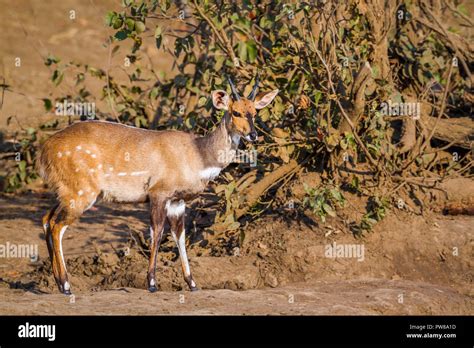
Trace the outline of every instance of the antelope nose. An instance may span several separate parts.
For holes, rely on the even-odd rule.
[[[258,140],[257,139],[258,136],[256,132],[251,132],[249,135],[249,139],[252,141]]]

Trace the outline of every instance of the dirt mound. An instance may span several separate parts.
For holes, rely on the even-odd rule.
[[[177,249],[168,234],[164,236],[158,259],[157,285],[161,291],[157,297],[146,292],[147,248],[137,236],[147,229],[144,223],[147,213],[145,205],[130,205],[99,204],[97,210],[89,212],[76,224],[70,227],[63,240],[64,252],[73,291],[82,304],[80,309],[72,308],[56,288],[40,224],[41,210],[52,204],[47,196],[30,195],[10,198],[0,196],[0,203],[4,209],[0,213],[0,243],[38,244],[40,260],[34,264],[26,259],[5,259],[0,266],[0,292],[16,304],[25,300],[25,306],[12,308],[0,301],[0,312],[9,314],[16,313],[84,313],[231,313],[347,313],[419,313],[472,313],[473,282],[472,239],[472,226],[474,218],[470,216],[447,216],[427,213],[424,217],[394,210],[369,233],[362,238],[355,238],[344,223],[351,215],[344,212],[340,218],[328,219],[324,225],[308,218],[299,220],[307,223],[297,224],[292,216],[275,215],[248,225],[239,247],[219,248],[220,236],[207,233],[196,235],[194,231],[189,231],[188,252],[191,268],[202,295],[191,295],[187,290],[182,274]],[[328,246],[363,246],[365,252],[359,257],[331,257],[327,254]],[[127,303],[132,300],[140,304],[133,311],[122,306],[112,309],[105,309],[107,301],[115,302],[123,300]],[[180,293],[196,301],[181,307],[175,305]],[[299,305],[287,307],[289,294],[298,294]],[[399,305],[397,297],[402,293],[411,304]],[[151,302],[161,308],[152,312],[145,304]],[[51,306],[51,302],[65,302],[64,306]],[[35,306],[31,309],[31,296],[35,296]],[[99,310],[96,301],[105,305]],[[231,234],[226,240],[239,238]],[[235,293],[228,290],[246,290]],[[262,304],[251,309],[260,300]]]
[[[459,217],[454,221],[448,217],[434,215],[427,219],[415,216],[401,218],[393,213],[377,226],[377,231],[358,240],[351,234],[338,229],[338,220],[329,220],[324,227],[300,225],[288,222],[283,218],[263,220],[248,228],[243,245],[234,255],[215,257],[202,255],[205,248],[198,243],[190,245],[189,255],[191,268],[199,287],[203,289],[220,289],[243,290],[283,286],[298,282],[343,279],[350,280],[366,278],[397,280],[402,279],[428,282],[442,286],[450,286],[462,293],[472,295],[472,261],[469,256],[472,249],[471,217]],[[129,239],[128,246],[111,251],[65,257],[74,292],[111,290],[124,287],[129,288],[146,289],[146,272],[148,265],[147,251]],[[169,240],[165,240],[158,260],[158,286],[161,291],[173,291],[187,289],[182,277],[177,251]],[[23,273],[21,279],[14,282],[7,279],[16,288],[27,288],[50,292],[56,290],[49,260],[45,259],[37,265],[33,271]],[[333,248],[348,245],[363,248],[364,254],[341,257],[333,257],[327,252]]]
[[[135,250],[131,250],[130,254],[104,253],[97,255],[83,255],[68,259],[67,267],[75,292],[112,290],[124,287],[142,289],[146,289],[146,271],[148,267],[148,259],[143,255]],[[199,286],[203,289],[223,289],[240,290],[261,288],[266,284],[266,280],[272,281],[272,275],[262,277],[258,267],[248,262],[248,259],[237,259],[229,257],[200,257],[190,262],[195,278],[200,280]],[[48,291],[55,291],[56,287],[49,260],[44,260],[31,272],[24,274],[21,280],[12,283],[12,287],[33,290]],[[159,279],[158,288],[162,291],[176,291],[188,288],[182,279],[181,269],[178,262],[170,262],[162,256],[158,261],[159,267]]]

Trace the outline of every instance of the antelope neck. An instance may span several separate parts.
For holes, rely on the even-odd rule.
[[[234,132],[230,128],[230,118],[227,111],[222,120],[215,130],[203,137],[200,137],[195,140],[203,161],[204,167],[217,167],[222,169],[232,162],[235,152],[238,147],[241,136]]]

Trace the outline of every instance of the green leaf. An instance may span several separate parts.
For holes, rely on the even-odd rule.
[[[341,193],[336,189],[331,189],[330,191],[332,196],[335,200],[340,202],[344,200],[344,199]]]
[[[113,26],[114,29],[118,29],[122,27],[123,23],[123,20],[122,19],[117,17],[117,18],[114,19]]]
[[[329,215],[332,217],[335,217],[336,215],[336,214],[332,207],[328,204],[324,203],[323,206],[324,211]]]
[[[214,68],[216,71],[220,71],[226,59],[226,56],[222,55],[218,55],[220,56],[216,56],[215,60],[216,62],[214,66]]]
[[[60,59],[52,55],[48,55],[48,56],[45,61],[45,65],[47,66],[51,66],[52,64],[56,64],[60,62]]]
[[[116,32],[115,36],[114,34],[115,39],[119,40],[120,41],[121,41],[127,38],[128,37],[128,33],[130,33],[126,30],[121,30],[117,32]]]
[[[264,29],[271,28],[273,23],[273,22],[265,16],[263,16],[260,20],[259,25]]]
[[[247,60],[247,46],[245,42],[239,42],[237,50],[238,51],[238,55],[241,61],[244,62]]]
[[[251,62],[251,63],[255,61],[257,54],[257,47],[255,42],[253,41],[248,41],[247,44],[247,53],[249,62]]]
[[[140,21],[136,21],[135,24],[135,31],[139,34],[145,31],[146,29],[146,27],[144,23]]]
[[[106,25],[111,26],[112,26],[114,22],[117,17],[117,13],[113,11],[109,11],[106,15],[105,17],[105,21]]]
[[[206,104],[207,100],[207,98],[205,97],[200,97],[198,102],[198,106],[202,107],[203,106]]]
[[[18,163],[18,167],[20,172],[25,172],[26,170],[26,163],[27,165],[26,161],[23,160]]]
[[[155,29],[154,37],[157,39],[161,37],[162,35],[162,28],[159,26],[158,25]]]
[[[270,117],[270,112],[268,108],[265,108],[259,111],[259,115],[260,119],[264,122],[268,121],[268,120]]]
[[[52,78],[53,83],[57,86],[62,82],[64,76],[63,72],[56,69],[53,73]]]
[[[150,92],[150,98],[152,99],[156,99],[158,95],[159,91],[157,87],[154,87]]]
[[[42,99],[45,110],[48,112],[52,110],[52,101],[49,99],[45,98],[43,99]]]
[[[125,20],[125,24],[126,26],[129,31],[133,31],[135,27],[135,23],[136,23],[132,18],[128,18]]]

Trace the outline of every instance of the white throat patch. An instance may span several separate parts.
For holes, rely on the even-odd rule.
[[[210,167],[200,171],[199,174],[200,178],[204,180],[212,180],[220,174],[220,172],[222,169],[218,167]]]
[[[240,141],[240,136],[236,134],[235,134],[230,138],[232,138],[232,142],[236,145],[238,146]]]

